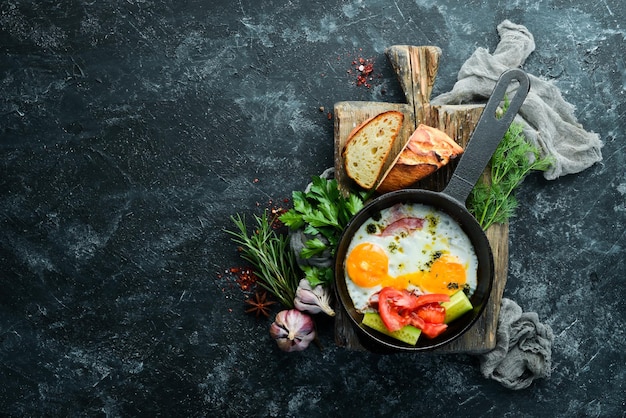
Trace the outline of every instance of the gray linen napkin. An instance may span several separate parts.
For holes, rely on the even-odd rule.
[[[551,374],[551,351],[554,335],[550,326],[540,323],[537,314],[533,312],[524,313],[517,303],[504,297],[502,300],[496,335],[496,348],[480,357],[480,370],[484,377],[494,379],[506,387],[514,390],[527,388],[536,378],[549,378]]]
[[[597,134],[585,131],[574,116],[575,107],[564,100],[558,88],[551,83],[529,74],[531,89],[516,118],[524,127],[524,133],[527,139],[541,149],[543,154],[552,156],[556,162],[544,174],[545,179],[552,180],[563,175],[579,172],[602,160],[601,149],[603,145]],[[526,27],[504,20],[497,28],[501,40],[492,55],[485,48],[478,48],[462,66],[458,74],[458,80],[451,91],[440,95],[431,100],[432,105],[471,103],[488,98],[500,74],[508,69],[520,67],[535,48],[534,37]],[[512,97],[514,89],[512,89],[508,97]]]

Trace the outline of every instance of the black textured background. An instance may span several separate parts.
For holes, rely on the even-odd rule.
[[[484,1],[423,0],[267,1],[152,0],[62,1],[2,0],[0,12],[0,416],[326,416],[625,417],[624,309],[626,200],[625,150],[626,86],[625,39],[626,5],[620,0],[592,2],[554,0]],[[534,174],[519,188],[520,209],[510,228],[510,272],[505,294],[552,326],[555,333],[552,377],[516,393],[480,376],[477,357],[465,355],[379,355],[350,351],[334,346],[332,320],[318,323],[323,350],[314,347],[297,354],[281,353],[267,335],[269,322],[244,314],[244,294],[227,269],[243,264],[223,229],[233,213],[252,214],[279,205],[333,163],[333,122],[326,115],[341,100],[402,101],[402,92],[382,51],[393,44],[435,45],[444,50],[434,95],[451,90],[460,66],[478,46],[493,50],[498,42],[496,27],[504,18],[528,26],[538,46],[524,67],[528,72],[554,82],[576,109],[584,128],[599,133],[604,142],[604,161],[581,173],[549,182]],[[360,57],[374,59],[375,70],[371,88],[356,85],[352,61]]]

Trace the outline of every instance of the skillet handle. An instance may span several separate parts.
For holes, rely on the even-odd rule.
[[[443,192],[464,204],[488,163],[525,99],[530,88],[530,82],[526,73],[519,69],[510,69],[501,74],[487,103],[476,127],[464,152],[461,157],[452,177]],[[513,80],[517,80],[519,86],[506,111],[500,118],[496,118],[496,111],[504,97],[509,86]]]

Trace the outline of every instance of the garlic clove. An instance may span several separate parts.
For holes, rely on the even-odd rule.
[[[295,296],[294,305],[298,310],[314,314],[323,312],[330,316],[336,315],[333,309],[330,305],[331,299],[330,290],[326,287],[320,284],[313,288],[307,278],[304,278],[300,280]]]
[[[316,337],[315,325],[312,318],[308,315],[296,309],[282,310],[277,314],[275,320],[270,327],[270,336],[274,339],[281,350],[289,352],[294,351],[301,351],[307,348],[310,343]]]

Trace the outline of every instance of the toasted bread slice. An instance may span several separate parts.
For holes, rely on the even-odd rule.
[[[426,125],[420,124],[394,162],[387,171],[376,189],[379,193],[384,193],[405,188],[430,175],[463,153],[463,148],[459,145],[444,132],[440,130]]]
[[[386,111],[365,121],[354,129],[349,135],[342,151],[342,155],[347,176],[354,180],[358,185],[368,190],[373,188],[381,174],[383,166],[401,129],[404,117],[400,111]]]

